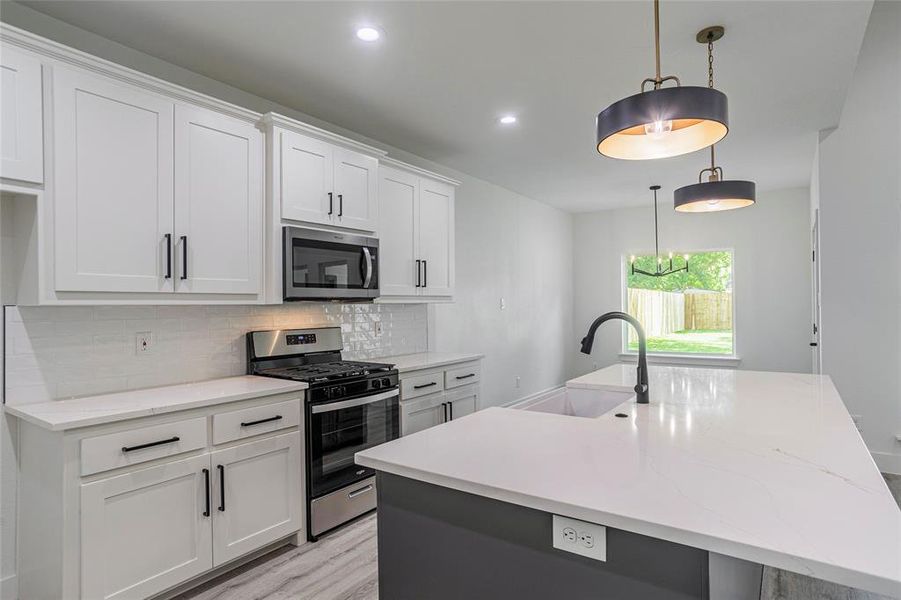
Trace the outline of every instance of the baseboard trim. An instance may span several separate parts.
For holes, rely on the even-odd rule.
[[[17,600],[18,598],[17,574],[12,574],[0,579],[0,597],[4,600]]]
[[[870,452],[877,466],[881,472],[892,474],[901,475],[901,455],[882,452]]]
[[[500,405],[501,407],[508,408],[524,403],[536,401],[550,397],[566,389],[564,385],[557,385],[537,392]]]

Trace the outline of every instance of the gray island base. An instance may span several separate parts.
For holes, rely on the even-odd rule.
[[[378,531],[379,597],[394,600],[422,600],[426,589],[428,600],[490,599],[494,600],[601,599],[683,600],[711,598],[711,589],[723,584],[710,578],[710,567],[719,570],[707,551],[616,529],[607,528],[607,561],[598,561],[552,548],[552,514],[382,472],[378,473]],[[759,591],[759,566],[727,564],[737,575]],[[749,588],[729,597],[756,597]]]

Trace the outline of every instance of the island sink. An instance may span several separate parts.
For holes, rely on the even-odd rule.
[[[624,391],[567,389],[550,397],[527,402],[513,407],[523,410],[586,418],[597,418],[611,411],[618,406],[635,398],[636,393]]]

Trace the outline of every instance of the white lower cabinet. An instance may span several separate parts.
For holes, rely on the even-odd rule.
[[[206,478],[209,468],[210,454],[198,456],[99,480],[81,486],[81,559],[82,599],[144,598],[159,592],[210,569],[213,565],[211,522],[206,512]]]
[[[20,431],[19,594],[21,598],[64,598],[68,600],[142,599],[168,592],[207,572],[275,542],[298,543],[305,517],[304,500],[303,434],[294,415],[300,415],[302,395],[287,393],[152,417],[54,432],[20,419]],[[255,429],[244,439],[228,436],[219,444],[212,433],[233,417],[255,420],[272,412],[283,416],[272,429]]]
[[[463,417],[473,413],[478,409],[479,403],[479,386],[475,385],[470,385],[446,392],[445,397],[448,407],[448,419],[451,420]]]
[[[400,415],[401,435],[405,436],[471,414],[480,409],[480,360],[470,360],[441,367],[407,371],[400,374]]]
[[[218,566],[261,546],[284,537],[300,529],[300,508],[303,502],[300,483],[300,439],[298,433],[290,433],[213,452],[211,456],[215,479],[213,487],[213,565]]]
[[[443,391],[428,396],[401,403],[401,435],[406,436],[445,422],[446,414],[446,408]]]

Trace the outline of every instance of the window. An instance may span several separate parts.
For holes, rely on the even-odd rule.
[[[642,324],[648,338],[647,349],[649,353],[723,355],[734,355],[733,270],[733,253],[728,250],[689,252],[688,270],[661,277],[648,276],[638,273],[633,274],[631,266],[649,272],[655,272],[657,258],[653,256],[625,257],[625,283],[624,298],[625,310]],[[633,328],[626,327],[627,333],[624,337],[624,346],[628,352],[638,352],[637,336]],[[673,266],[677,268],[685,264],[681,255],[673,258]],[[668,259],[664,259],[663,266],[668,266]]]

